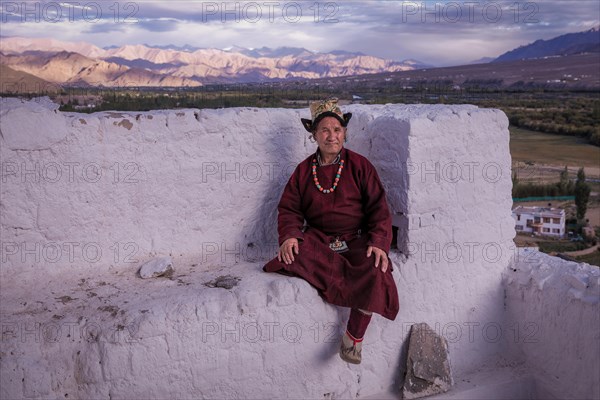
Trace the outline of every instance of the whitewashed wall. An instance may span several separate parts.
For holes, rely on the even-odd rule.
[[[509,328],[508,335],[509,350],[514,360],[526,360],[529,372],[536,378],[539,398],[574,399],[600,399],[600,357],[600,270],[597,266],[567,261],[533,250],[520,250],[504,276],[506,292],[506,324]]]
[[[504,336],[496,337],[496,331],[503,328],[503,293],[497,279],[514,253],[514,223],[511,217],[511,190],[508,121],[501,111],[480,109],[473,106],[408,105],[370,107],[371,115],[360,115],[361,105],[350,109],[358,114],[351,144],[374,162],[387,189],[390,205],[395,215],[395,224],[400,227],[398,246],[407,257],[399,266],[400,318],[404,325],[424,321],[449,340],[454,371],[459,374],[472,370],[499,351]]]
[[[57,112],[57,106],[46,99],[38,99],[27,103],[14,99],[2,99],[2,201],[7,210],[2,221],[4,267],[18,269],[37,267],[57,270],[75,265],[118,266],[154,254],[171,254],[175,257],[200,257],[204,264],[229,265],[239,260],[270,257],[276,247],[275,208],[283,187],[295,165],[316,149],[298,121],[308,110],[264,109],[174,110],[137,113],[107,112],[89,115]],[[503,240],[512,229],[512,223],[506,219],[509,197],[510,173],[506,119],[499,111],[478,109],[472,106],[354,106],[347,107],[356,114],[350,126],[348,147],[369,157],[378,168],[387,188],[397,224],[416,226],[455,226],[473,219],[464,215],[481,210],[474,207],[478,195],[487,194],[487,200],[502,202],[494,211],[481,208],[492,225],[501,224]],[[464,207],[452,211],[458,200]],[[484,191],[472,190],[479,184]],[[494,235],[493,229],[481,229]]]
[[[348,366],[337,357],[338,329],[342,329],[348,312],[325,304],[308,284],[297,279],[261,273],[262,262],[274,254],[276,207],[282,188],[295,165],[315,149],[298,120],[309,115],[308,110],[270,109],[175,110],[140,113],[106,112],[89,115],[59,112],[47,100],[24,101],[2,98],[0,152],[2,159],[1,219],[2,251],[2,322],[7,328],[3,345],[13,353],[1,359],[3,395],[12,396],[127,397],[238,397],[349,398],[378,393],[401,384],[409,324],[425,321],[449,340],[452,366],[457,376],[464,376],[505,349],[506,333],[502,275],[514,254],[508,121],[503,112],[468,106],[416,105],[348,106],[354,116],[349,127],[348,147],[368,157],[378,167],[399,232],[398,251],[392,253],[401,306],[398,318],[392,322],[376,316],[366,335],[363,365]],[[173,255],[177,274],[174,280],[142,281],[134,277],[138,264],[154,255]],[[81,328],[87,335],[44,341],[43,327]],[[206,287],[203,283],[227,273],[242,280],[231,290]],[[85,326],[91,322],[104,329],[90,340]],[[258,338],[243,328],[263,327]],[[278,329],[273,340],[267,336],[270,328]]]

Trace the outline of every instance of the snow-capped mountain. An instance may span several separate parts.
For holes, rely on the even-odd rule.
[[[340,51],[320,53],[294,47],[246,49],[236,46],[226,49],[203,49],[187,45],[183,47],[169,46],[127,45],[119,47],[102,48],[83,42],[63,42],[52,39],[36,39],[4,36],[0,42],[1,63],[17,71],[22,71],[50,82],[69,84],[91,84],[101,81],[104,86],[120,85],[124,82],[130,86],[196,86],[208,83],[254,82],[300,78],[317,78],[400,71],[416,69],[420,63],[412,60],[405,62],[391,61],[359,53]]]

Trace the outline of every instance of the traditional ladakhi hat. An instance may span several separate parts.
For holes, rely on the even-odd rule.
[[[310,105],[311,115],[312,119],[301,118],[302,123],[307,131],[312,132],[322,118],[329,116],[334,117],[338,119],[343,127],[346,127],[353,114],[351,113],[343,113],[338,105],[338,98],[331,98],[326,100],[313,102]]]

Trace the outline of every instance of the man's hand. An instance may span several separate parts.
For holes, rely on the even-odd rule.
[[[277,257],[280,262],[282,261],[286,264],[291,264],[294,260],[294,253],[299,255],[299,246],[297,238],[289,238],[283,242],[279,249]]]
[[[381,262],[381,268],[382,272],[386,272],[388,268],[389,262],[387,255],[384,251],[376,247],[372,246],[368,246],[367,253],[367,257],[371,257],[372,253],[376,254],[375,255],[375,268],[377,268],[380,264]]]

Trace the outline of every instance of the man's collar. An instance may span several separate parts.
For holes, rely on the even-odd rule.
[[[332,163],[325,165],[339,164],[341,159],[341,154],[343,150],[343,148],[341,149]],[[317,147],[316,155],[318,166],[323,166],[322,161],[320,153],[320,151]]]

